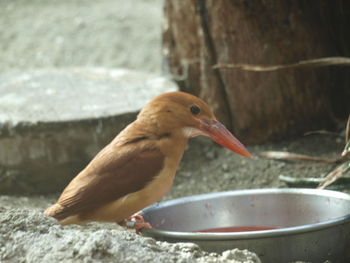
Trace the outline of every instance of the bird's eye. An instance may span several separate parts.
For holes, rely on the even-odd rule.
[[[200,112],[200,108],[196,105],[192,105],[190,108],[191,113],[195,115],[199,114]]]

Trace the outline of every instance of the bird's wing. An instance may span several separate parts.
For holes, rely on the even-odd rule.
[[[160,172],[164,164],[164,157],[159,148],[147,144],[140,147],[122,147],[117,151],[110,145],[101,151],[91,162],[66,188],[57,202],[61,208],[54,212],[50,215],[59,220],[63,219],[71,215],[84,213],[92,210],[111,201],[116,200],[128,194],[142,189]]]

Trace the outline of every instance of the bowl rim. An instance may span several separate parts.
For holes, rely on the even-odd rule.
[[[276,229],[269,230],[251,231],[217,233],[187,232],[168,231],[153,229],[145,229],[141,231],[143,235],[157,237],[174,239],[195,240],[227,240],[258,239],[299,234],[307,232],[311,232],[349,223],[350,223],[350,210],[347,215],[324,221],[315,223]],[[199,201],[209,199],[215,197],[233,196],[255,194],[279,194],[283,193],[309,195],[315,195],[327,197],[331,197],[350,201],[350,195],[346,193],[336,191],[320,189],[296,188],[267,188],[263,189],[259,189],[237,190],[211,193],[189,196],[175,199],[158,203],[148,207],[140,211],[141,216],[145,214],[166,206],[185,203],[191,201]]]

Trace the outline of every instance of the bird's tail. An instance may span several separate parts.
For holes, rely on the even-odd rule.
[[[44,212],[45,215],[48,216],[55,217],[53,218],[59,219],[57,215],[62,211],[64,207],[57,203],[53,205],[46,209]]]
[[[45,210],[44,213],[46,216],[50,216],[54,218],[58,221],[60,225],[79,224],[84,223],[84,221],[82,221],[78,215],[67,215],[66,210],[65,212],[64,206],[61,205],[57,203],[53,205]]]

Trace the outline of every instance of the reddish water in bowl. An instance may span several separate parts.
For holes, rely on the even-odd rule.
[[[207,229],[196,231],[197,232],[207,233],[224,232],[239,232],[254,231],[271,230],[280,228],[281,227],[271,226],[229,226],[231,227],[227,227],[215,228]]]

